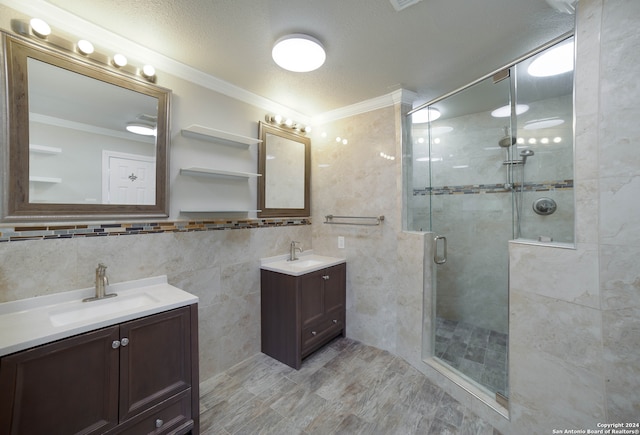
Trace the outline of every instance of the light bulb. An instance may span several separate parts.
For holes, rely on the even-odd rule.
[[[122,67],[126,66],[128,62],[126,57],[124,55],[120,54],[115,54],[113,57],[113,61],[114,65],[118,67]]]
[[[38,18],[32,18],[30,21],[30,25],[35,35],[41,38],[45,38],[51,34],[51,29],[49,25],[43,20]]]
[[[78,49],[81,54],[88,55],[94,52],[94,47],[93,45],[90,41],[82,39],[84,40],[78,40],[77,45]]]

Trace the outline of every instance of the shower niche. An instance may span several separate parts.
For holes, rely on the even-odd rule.
[[[404,168],[406,230],[432,232],[435,239],[433,273],[434,312],[430,329],[432,349],[422,349],[425,358],[470,390],[501,408],[508,409],[508,242],[556,244],[565,247],[574,243],[573,143],[573,36],[566,35],[494,73],[408,112],[403,151],[408,157]],[[551,72],[541,70],[539,65],[549,53],[560,49],[567,64],[562,71]]]

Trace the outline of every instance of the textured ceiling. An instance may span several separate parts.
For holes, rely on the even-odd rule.
[[[313,116],[383,95],[403,87],[417,93],[424,102],[461,86],[492,71],[573,28],[574,16],[558,13],[543,0],[424,0],[398,13],[387,0],[57,0],[47,2],[144,46],[211,75],[309,116]],[[319,70],[308,73],[293,73],[282,70],[273,63],[270,54],[273,42],[287,33],[308,33],[321,41],[327,50],[327,61]]]

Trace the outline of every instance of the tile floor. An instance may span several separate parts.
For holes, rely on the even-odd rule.
[[[474,326],[468,323],[445,319],[438,317],[436,323],[436,331],[435,335],[436,341],[435,356],[443,360],[453,367],[485,387],[493,393],[498,392],[505,396],[508,395],[507,347],[508,341],[507,334]]]
[[[201,433],[205,435],[250,434],[365,434],[369,435],[414,434],[461,434],[492,435],[499,434],[496,430],[442,390],[427,380],[425,376],[402,359],[384,351],[347,338],[338,338],[303,361],[301,369],[297,371],[263,354],[259,354],[206,381],[201,384]]]

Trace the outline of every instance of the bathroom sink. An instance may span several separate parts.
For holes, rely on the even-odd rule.
[[[305,269],[314,267],[320,265],[324,266],[325,262],[321,260],[316,259],[312,259],[302,260],[298,259],[300,260],[290,262],[289,266],[293,268],[300,269]]]
[[[282,273],[294,276],[298,276],[342,263],[346,263],[346,259],[341,258],[317,255],[305,250],[296,261],[290,261],[286,255],[261,259],[261,269]]]
[[[103,316],[107,316],[116,313],[120,313],[124,311],[138,308],[158,302],[158,299],[146,293],[129,295],[120,295],[115,297],[89,302],[77,302],[68,307],[52,311],[49,315],[49,319],[54,326],[62,326],[74,323],[81,322]]]
[[[0,303],[0,357],[9,354],[61,339],[193,304],[199,302],[197,297],[169,284],[166,275],[110,284],[106,290],[107,294],[116,293],[115,297],[83,302],[83,299],[94,296],[96,292],[95,287],[67,291],[8,302]]]

